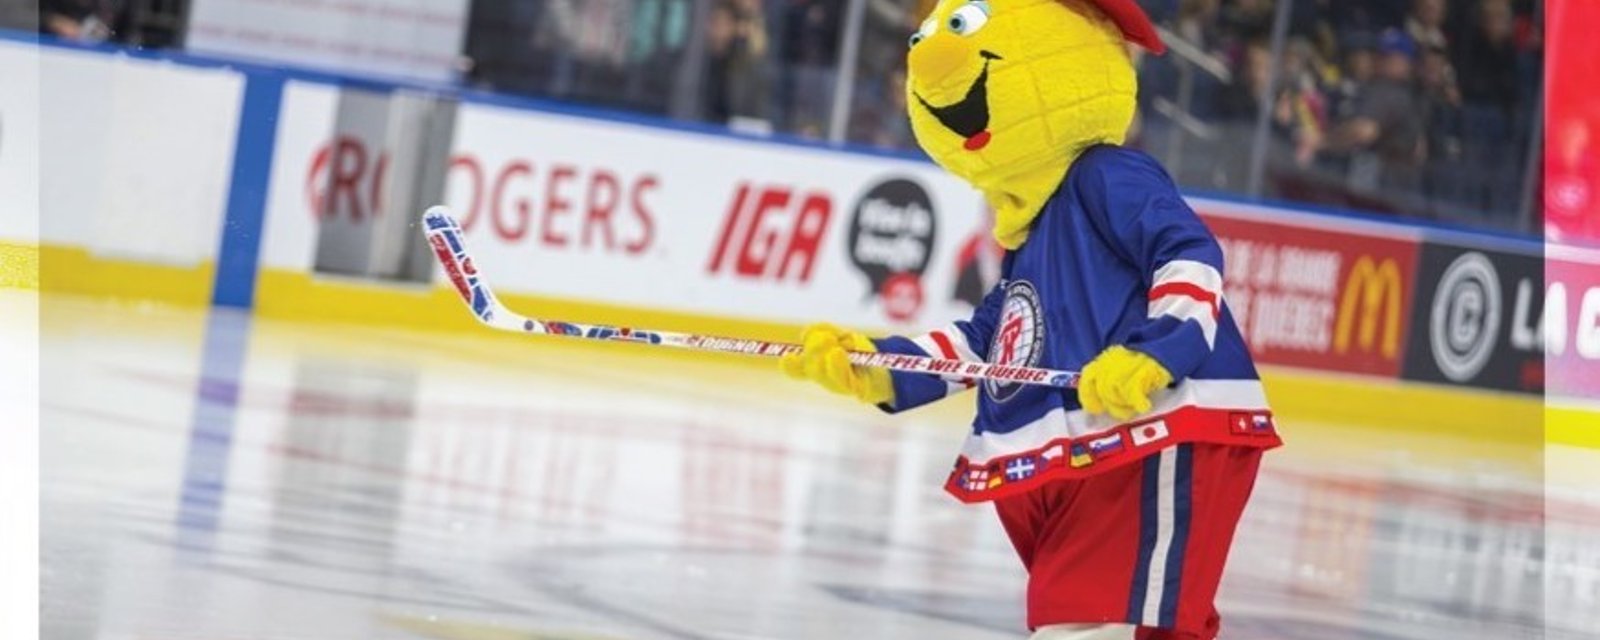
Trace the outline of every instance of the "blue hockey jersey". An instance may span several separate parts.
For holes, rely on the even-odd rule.
[[[1054,478],[1085,477],[1132,462],[1177,443],[1204,441],[1267,449],[1281,444],[1252,360],[1223,298],[1223,256],[1215,238],[1181,197],[1170,176],[1147,154],[1108,144],[1089,149],[1073,163],[1062,184],[1037,217],[1027,241],[1003,257],[1001,279],[970,318],[916,337],[889,337],[874,341],[880,351],[1079,371],[1109,346],[1120,344],[1152,356],[1172,374],[1175,384],[1152,397],[1152,410],[1125,422],[1083,411],[1075,390],[944,378],[929,374],[893,372],[893,412],[910,409],[981,385],[973,426],[945,488],[962,501],[977,502],[1014,494]]]

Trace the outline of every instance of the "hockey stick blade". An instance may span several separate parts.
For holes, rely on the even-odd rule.
[[[596,340],[629,342],[733,354],[775,357],[801,350],[798,344],[660,331],[639,330],[631,328],[534,319],[514,313],[499,302],[465,246],[463,230],[445,206],[433,206],[425,212],[422,220],[425,237],[450,284],[480,323],[498,330]],[[851,364],[907,372],[931,374],[960,381],[989,380],[999,383],[1018,383],[1063,388],[1076,387],[1078,373],[1059,370],[887,353],[850,352]]]

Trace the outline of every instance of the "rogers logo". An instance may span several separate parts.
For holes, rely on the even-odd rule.
[[[803,284],[809,281],[833,211],[832,199],[823,191],[799,192],[791,187],[775,185],[756,187],[742,182],[737,188],[706,270],[710,275],[722,272],[731,266],[734,274],[751,279],[793,280]]]
[[[446,193],[460,214],[463,230],[470,232],[484,218],[495,235],[509,243],[537,242],[547,247],[592,249],[636,255],[649,251],[655,241],[655,215],[648,199],[660,188],[660,179],[652,173],[625,175],[604,168],[512,158],[496,166],[487,166],[471,153],[452,155],[446,173]],[[364,141],[350,136],[340,136],[314,151],[304,185],[310,210],[319,217],[344,215],[357,222],[385,214],[383,198],[389,162],[388,151],[372,152]]]
[[[315,150],[306,179],[305,187],[310,209],[319,219],[343,214],[358,222],[367,217],[376,217],[382,209],[382,197],[389,158],[388,152],[382,152],[371,158],[364,141],[352,136],[339,136]]]

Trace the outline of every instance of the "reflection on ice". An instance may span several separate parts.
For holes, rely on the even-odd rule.
[[[94,306],[63,299],[44,330],[44,618],[47,637],[546,638],[1020,638],[1022,574],[988,508],[958,506],[937,490],[961,433],[959,408],[898,420],[855,410],[741,364],[663,361],[639,350],[574,350],[562,345],[289,325],[218,312],[209,317],[164,311],[118,317],[116,330]],[[1324,456],[1314,442],[1381,434],[1291,422],[1289,448],[1271,457],[1236,546],[1223,598],[1227,636],[1238,640],[1539,637],[1580,638],[1600,627],[1600,506],[1578,491],[1545,502],[1539,477],[1464,454],[1396,461]]]

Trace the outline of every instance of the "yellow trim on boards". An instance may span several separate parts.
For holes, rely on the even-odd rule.
[[[1575,408],[1547,406],[1544,411],[1544,422],[1546,430],[1546,438],[1548,442],[1595,449],[1600,449],[1600,410],[1591,410]]]
[[[1261,368],[1263,381],[1275,415],[1308,418],[1318,421],[1390,429],[1403,424],[1405,430],[1517,444],[1537,443],[1543,441],[1542,400],[1540,396],[1474,390],[1400,380],[1379,380],[1265,366]]]
[[[35,290],[39,288],[39,271],[40,249],[37,245],[0,242],[0,288],[11,288]]]
[[[214,277],[214,265],[208,261],[194,266],[164,265],[98,256],[85,249],[45,246],[38,248],[38,285],[41,292],[71,293],[118,299],[144,300],[183,306],[202,306],[210,303]]]
[[[1591,413],[1544,408],[1540,397],[1466,390],[1439,385],[1335,376],[1302,370],[1265,367],[1262,376],[1275,412],[1286,419],[1393,429],[1399,424],[1412,433],[1438,433],[1504,443],[1531,443],[1546,439],[1600,449],[1600,424]],[[483,330],[446,288],[404,284],[384,285],[361,280],[319,276],[281,270],[263,270],[257,280],[256,313],[264,317],[306,322],[336,323],[460,332],[475,331],[512,340],[542,339]],[[95,256],[84,250],[45,247],[39,251],[40,263],[49,267],[39,281],[44,291],[124,298],[138,298],[186,306],[209,304],[213,267],[209,264],[192,267],[155,266]],[[794,340],[801,327],[791,324],[637,309],[616,305],[520,295],[502,295],[503,304],[546,318],[777,340]],[[753,358],[678,350],[660,350],[660,357],[712,358],[744,362],[753,367],[773,367],[772,363]],[[597,349],[640,349],[627,344],[592,344]]]

